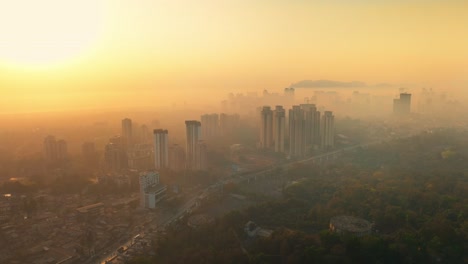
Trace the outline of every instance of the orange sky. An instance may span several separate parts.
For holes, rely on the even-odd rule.
[[[232,1],[198,0],[167,1],[161,0],[110,0],[106,1],[90,0],[73,1],[51,0],[36,1],[17,0],[0,2],[0,112],[15,112],[120,106],[150,106],[169,105],[177,99],[198,100],[194,95],[200,94],[214,102],[220,100],[219,96],[233,90],[278,90],[302,79],[327,79],[343,81],[357,80],[369,83],[385,82],[405,85],[416,89],[426,86],[442,89],[456,88],[460,90],[468,86],[468,1],[451,0],[404,1],[336,0],[322,1],[240,0]]]

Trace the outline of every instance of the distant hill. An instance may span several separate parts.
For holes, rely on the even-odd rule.
[[[356,81],[347,82],[328,80],[302,80],[300,81],[292,84],[291,87],[298,88],[318,88],[337,87],[365,87],[368,85],[364,82]]]

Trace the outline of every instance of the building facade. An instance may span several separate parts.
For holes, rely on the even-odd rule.
[[[260,123],[260,131],[259,148],[264,149],[269,149],[273,144],[273,112],[269,106],[264,106],[261,111],[260,118],[261,116]]]
[[[129,147],[132,145],[133,141],[133,135],[132,120],[128,118],[126,118],[121,121],[121,127],[122,131],[121,135],[124,140],[125,146],[125,147]]]
[[[330,111],[325,111],[321,121],[321,145],[322,149],[330,149],[334,148],[334,133],[335,135],[334,128],[334,116],[332,112]]]
[[[201,129],[201,123],[198,121],[193,120],[189,120],[185,122],[186,126],[186,169],[191,170],[193,170],[197,168],[197,156],[199,152],[198,149],[198,144],[200,139]]]
[[[219,115],[217,114],[206,114],[201,116],[201,138],[204,140],[211,140],[219,136]]]
[[[168,141],[168,130],[158,129],[157,129],[153,131],[154,139],[154,161],[155,169],[160,170],[158,169],[168,168],[169,166],[169,162]]]
[[[145,208],[149,208],[154,209],[159,202],[166,197],[167,186],[160,184],[160,176],[158,172],[150,171],[140,173],[139,179],[140,187],[140,207]]]
[[[286,121],[286,116],[284,108],[281,106],[276,106],[274,111],[273,118],[273,137],[275,152],[279,152],[283,153],[285,151],[284,147],[285,143]]]
[[[406,115],[410,114],[411,110],[411,94],[407,93],[400,93],[399,98],[393,100],[393,113],[397,115]]]
[[[304,122],[305,124],[304,116],[304,112],[302,108],[296,105],[292,107],[289,111],[289,156],[293,158],[303,157],[305,153],[304,134]]]

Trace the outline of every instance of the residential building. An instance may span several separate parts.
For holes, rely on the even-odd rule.
[[[155,129],[153,132],[154,136],[154,159],[155,169],[157,170],[170,167],[169,166],[168,141],[168,130],[159,129]]]
[[[139,171],[146,170],[150,170],[154,169],[154,167],[153,148],[151,144],[134,144],[127,152],[128,166],[129,168],[139,170]]]
[[[187,120],[189,121],[185,121],[186,127],[186,169],[191,170],[193,170],[197,168],[197,156],[199,152],[198,151],[198,143],[200,139],[201,129],[201,124],[199,121],[191,120]]]
[[[304,112],[300,106],[295,105],[289,111],[289,157],[303,157],[305,153],[304,134],[304,122],[305,124],[304,116]]]
[[[409,93],[400,93],[399,98],[393,100],[393,113],[397,115],[406,115],[410,114],[411,110],[411,94]]]
[[[139,177],[140,189],[140,206],[143,208],[150,208],[154,209],[159,202],[166,197],[167,186],[160,184],[160,177],[158,172],[153,171],[141,172]]]
[[[181,146],[177,144],[174,144],[169,147],[169,168],[174,171],[180,171],[184,169],[185,167],[185,154],[184,150]]]
[[[335,135],[334,128],[334,116],[332,112],[330,111],[325,111],[321,121],[321,145],[322,149],[332,149],[334,146],[334,139]]]
[[[201,116],[201,137],[205,140],[211,140],[219,136],[219,115],[217,114],[205,114]]]
[[[269,106],[264,106],[262,109],[261,114],[260,135],[259,148],[264,149],[269,149],[273,144],[273,112]]]
[[[285,139],[286,121],[285,109],[281,106],[276,106],[273,116],[273,139],[275,148],[275,152],[284,152]]]
[[[128,118],[126,118],[122,120],[122,134],[121,134],[124,140],[125,146],[126,148],[131,146],[133,142],[133,137],[132,120]]]
[[[304,113],[304,131],[303,138],[306,150],[306,153],[310,153],[311,150],[313,150],[314,146],[319,144],[320,140],[319,141],[320,135],[320,112],[317,111],[315,104],[301,104],[300,106]]]

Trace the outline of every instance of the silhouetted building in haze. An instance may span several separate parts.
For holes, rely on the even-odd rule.
[[[410,114],[411,110],[411,94],[407,93],[400,93],[400,97],[396,99],[394,99],[393,104],[393,113],[397,115],[406,115]]]
[[[259,148],[263,149],[267,149],[271,147],[273,142],[273,112],[269,106],[265,106],[262,108],[261,115],[260,137],[259,146]]]
[[[201,123],[198,121],[192,120],[188,120],[190,121],[185,121],[186,127],[186,167],[188,170],[192,170],[197,169],[197,156],[199,152],[198,149],[198,141],[200,140],[201,128]]]
[[[273,114],[273,139],[275,148],[275,152],[284,152],[286,125],[286,116],[284,108],[281,106],[276,106],[276,107]]]
[[[55,137],[50,135],[44,139],[44,143],[43,143],[45,159],[48,161],[52,162],[64,160],[68,158],[68,153],[67,142],[64,140],[59,140],[57,141]]]
[[[304,113],[303,109],[299,106],[293,106],[289,111],[289,157],[303,157],[305,153],[304,134],[304,126],[305,122],[304,117]]]
[[[122,137],[123,137],[125,141],[124,143],[126,148],[131,146],[133,142],[133,133],[132,124],[132,120],[128,118],[126,118],[122,120]]]
[[[217,114],[206,114],[201,116],[201,138],[205,140],[211,140],[219,136],[219,115]]]
[[[322,149],[332,149],[334,146],[334,116],[332,112],[330,111],[325,111],[321,121],[321,145]]]
[[[185,153],[183,148],[177,144],[174,144],[169,147],[169,166],[171,170],[176,171],[180,171],[184,170],[185,166]]]

